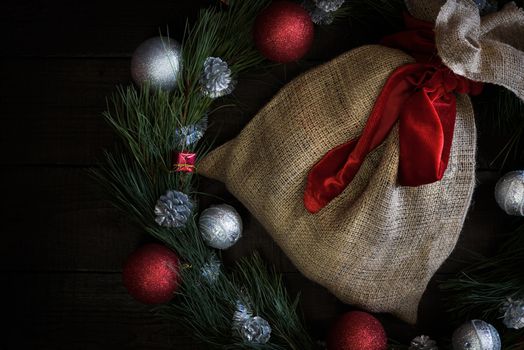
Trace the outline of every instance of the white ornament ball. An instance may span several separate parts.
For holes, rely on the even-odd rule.
[[[149,82],[153,87],[168,91],[175,88],[182,66],[182,60],[181,47],[175,40],[165,37],[155,37],[145,41],[137,48],[133,54],[131,64],[131,71],[132,77],[136,84],[142,86]]]
[[[205,242],[211,247],[219,249],[226,249],[234,245],[238,241],[242,234],[242,221],[240,216],[236,210],[233,207],[226,204],[213,206],[203,211],[199,220],[199,226],[200,232]]]
[[[495,189],[495,198],[498,204],[507,214],[517,216],[524,216],[524,171],[512,171],[503,176],[497,183]]]
[[[455,330],[452,337],[452,344],[453,350],[501,350],[501,342],[500,337],[496,329],[490,324],[481,320],[472,320],[466,323],[465,323]]]

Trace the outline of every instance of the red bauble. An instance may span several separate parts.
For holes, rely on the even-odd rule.
[[[177,256],[174,252],[159,244],[147,244],[133,252],[128,258],[123,269],[123,282],[130,295],[139,301],[146,304],[157,304],[164,303],[172,299],[179,283],[179,260]]]
[[[255,44],[263,56],[273,61],[284,63],[298,60],[305,55],[311,46],[314,35],[314,27],[310,16],[307,11],[298,4],[287,1],[275,1],[258,15],[254,27],[254,38]]]
[[[387,349],[387,339],[386,334],[380,322],[374,317],[367,313],[359,311],[353,311],[345,314],[337,320],[328,337],[328,350],[383,350]]]

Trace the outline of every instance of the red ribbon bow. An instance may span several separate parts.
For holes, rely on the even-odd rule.
[[[456,114],[456,93],[476,95],[482,91],[482,83],[474,82],[455,74],[442,64],[436,53],[432,24],[418,20],[406,14],[405,19],[408,30],[385,38],[382,42],[383,45],[402,49],[411,54],[418,63],[408,64],[397,68],[388,79],[378,97],[361,136],[337,147],[329,151],[309,172],[304,197],[304,203],[307,210],[312,213],[316,213],[342,192],[351,182],[359,170],[367,155],[383,142],[398,120],[399,123],[399,184],[403,186],[419,186],[441,180],[448,164],[453,136]]]

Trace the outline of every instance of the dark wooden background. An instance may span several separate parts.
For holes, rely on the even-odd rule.
[[[135,302],[125,291],[121,282],[121,267],[127,255],[149,238],[132,225],[126,217],[111,207],[105,195],[88,175],[86,170],[96,166],[104,148],[111,147],[115,142],[114,134],[101,117],[106,98],[117,84],[130,84],[130,56],[136,46],[168,25],[171,37],[180,39],[186,18],[194,19],[199,7],[211,4],[212,0],[172,1],[120,1],[94,0],[81,2],[41,0],[7,0],[2,2],[1,25],[0,113],[2,124],[0,130],[2,225],[1,261],[3,305],[1,317],[8,322],[0,341],[1,349],[199,349],[184,330],[156,318],[147,307]],[[463,248],[489,254],[502,227],[503,214],[496,206],[491,193],[499,172],[486,166],[492,154],[486,150],[493,148],[481,139],[477,191],[459,245],[451,260],[444,265],[429,287],[420,307],[420,323],[414,328],[386,315],[380,316],[391,336],[405,341],[422,332],[437,336],[451,331],[435,282],[460,269],[459,259],[464,258]],[[217,135],[219,144],[235,136],[257,111],[287,81],[297,74],[359,44],[375,42],[382,32],[381,22],[355,26],[344,22],[334,26],[318,29],[314,47],[305,62],[243,77],[235,93],[241,108],[225,110],[210,117],[216,126],[209,133]],[[335,317],[348,308],[340,303],[324,289],[302,277],[264,231],[260,225],[220,184],[204,181],[202,190],[218,194],[239,208],[245,221],[245,237],[226,254],[226,261],[230,262],[257,249],[282,272],[290,291],[303,294],[301,307],[313,335],[321,339]]]

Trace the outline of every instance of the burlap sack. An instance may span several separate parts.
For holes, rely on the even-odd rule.
[[[491,83],[503,86],[515,93],[520,99],[524,100],[524,10],[519,8],[513,3],[506,4],[500,11],[481,17],[474,2],[470,0],[448,0],[441,8],[435,23],[436,45],[442,61],[455,73],[473,80]],[[441,0],[431,0],[430,2],[437,2]]]
[[[328,150],[360,135],[381,88],[395,68],[414,61],[411,57],[400,51],[380,46],[365,46],[349,52],[297,78],[286,86],[255,116],[238,137],[215,150],[198,165],[199,173],[226,183],[227,187],[256,217],[304,275],[326,287],[343,301],[376,312],[389,312],[411,323],[416,321],[418,303],[430,278],[454,248],[472,196],[474,181],[476,139],[473,112],[468,96],[459,96],[457,100],[457,118],[449,166],[442,181],[415,188],[397,186],[399,152],[397,130],[393,131],[382,145],[369,155],[355,178],[345,191],[317,214],[313,215],[304,209],[303,196],[308,171]]]
[[[455,74],[460,75],[472,80],[500,85],[514,92],[520,99],[524,100],[524,10],[517,7],[514,2],[508,3],[498,11],[480,17],[478,5],[473,0],[404,0],[405,4],[411,15],[417,18],[430,22],[435,22],[436,45],[441,59]]]

